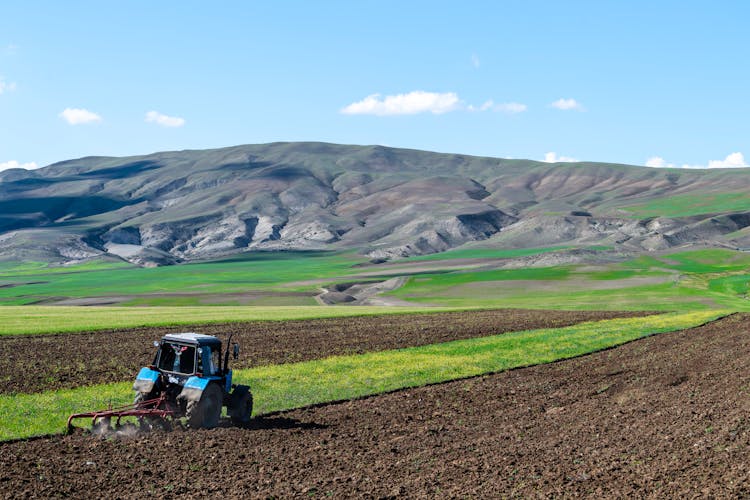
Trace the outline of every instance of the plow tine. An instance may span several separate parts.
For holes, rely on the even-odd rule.
[[[72,415],[68,418],[67,425],[67,434],[72,434],[74,430],[74,425],[73,427],[72,420],[74,419],[74,415]]]
[[[67,427],[67,434],[73,434],[75,427],[72,422],[77,419],[87,418],[91,418],[92,430],[105,423],[108,429],[111,425],[111,419],[116,417],[116,426],[120,426],[121,417],[135,417],[139,419],[147,417],[166,419],[174,416],[174,411],[160,408],[159,407],[164,401],[162,397],[134,404],[126,405],[114,408],[111,407],[104,410],[74,414],[68,418]]]

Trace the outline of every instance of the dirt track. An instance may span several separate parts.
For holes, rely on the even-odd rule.
[[[567,361],[369,398],[362,400],[290,412],[270,418],[256,419],[250,427],[153,434],[129,440],[101,440],[82,435],[0,444],[0,484],[6,494],[22,497],[64,495],[141,497],[150,492],[161,497],[188,495],[213,497],[370,496],[520,497],[549,496],[633,497],[750,496],[750,315],[735,315],[705,327],[651,337],[614,349]]]
[[[0,358],[6,361],[0,365],[0,393],[24,393],[133,379],[139,367],[152,362],[154,349],[152,343],[167,332],[188,331],[223,335],[232,331],[242,347],[240,359],[232,365],[239,368],[316,359],[333,355],[392,349],[496,334],[527,329],[568,326],[582,321],[642,315],[646,313],[608,312],[584,312],[511,310],[491,310],[470,312],[379,316],[300,321],[234,323],[230,324],[131,329],[55,335],[0,337]]]

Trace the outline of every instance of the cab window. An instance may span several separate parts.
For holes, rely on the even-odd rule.
[[[198,349],[198,372],[208,375],[219,375],[220,357],[220,351],[218,348],[210,346],[204,346]]]
[[[158,368],[162,370],[184,374],[192,374],[195,370],[195,347],[166,342],[161,345],[161,352],[159,358]]]
[[[218,375],[219,373],[219,369],[221,365],[221,352],[219,348],[213,350],[211,359],[212,365],[213,373]]]

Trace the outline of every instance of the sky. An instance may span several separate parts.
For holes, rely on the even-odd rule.
[[[743,167],[750,161],[750,84],[749,2],[741,1],[471,1],[452,2],[430,1],[147,1],[109,2],[0,0],[0,169],[41,167],[58,161],[90,155],[125,156],[168,150],[197,149],[278,141],[322,141],[349,144],[372,144],[465,154],[550,161],[593,161],[687,168]]]

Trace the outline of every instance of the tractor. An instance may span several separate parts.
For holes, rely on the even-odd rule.
[[[235,424],[244,424],[250,420],[253,402],[249,386],[232,384],[232,371],[229,366],[231,334],[227,342],[226,350],[222,360],[222,343],[217,337],[195,333],[166,334],[161,340],[153,342],[157,351],[151,366],[141,368],[134,383],[135,398],[133,404],[104,410],[71,415],[68,420],[68,430],[73,431],[73,420],[81,418],[91,418],[93,428],[103,426],[109,429],[112,419],[116,417],[116,427],[120,427],[120,419],[124,417],[135,417],[142,427],[169,426],[169,420],[185,418],[187,426],[191,428],[212,428],[218,425],[223,407],[227,407],[227,414]],[[239,356],[239,344],[233,343],[232,350],[234,360]]]

